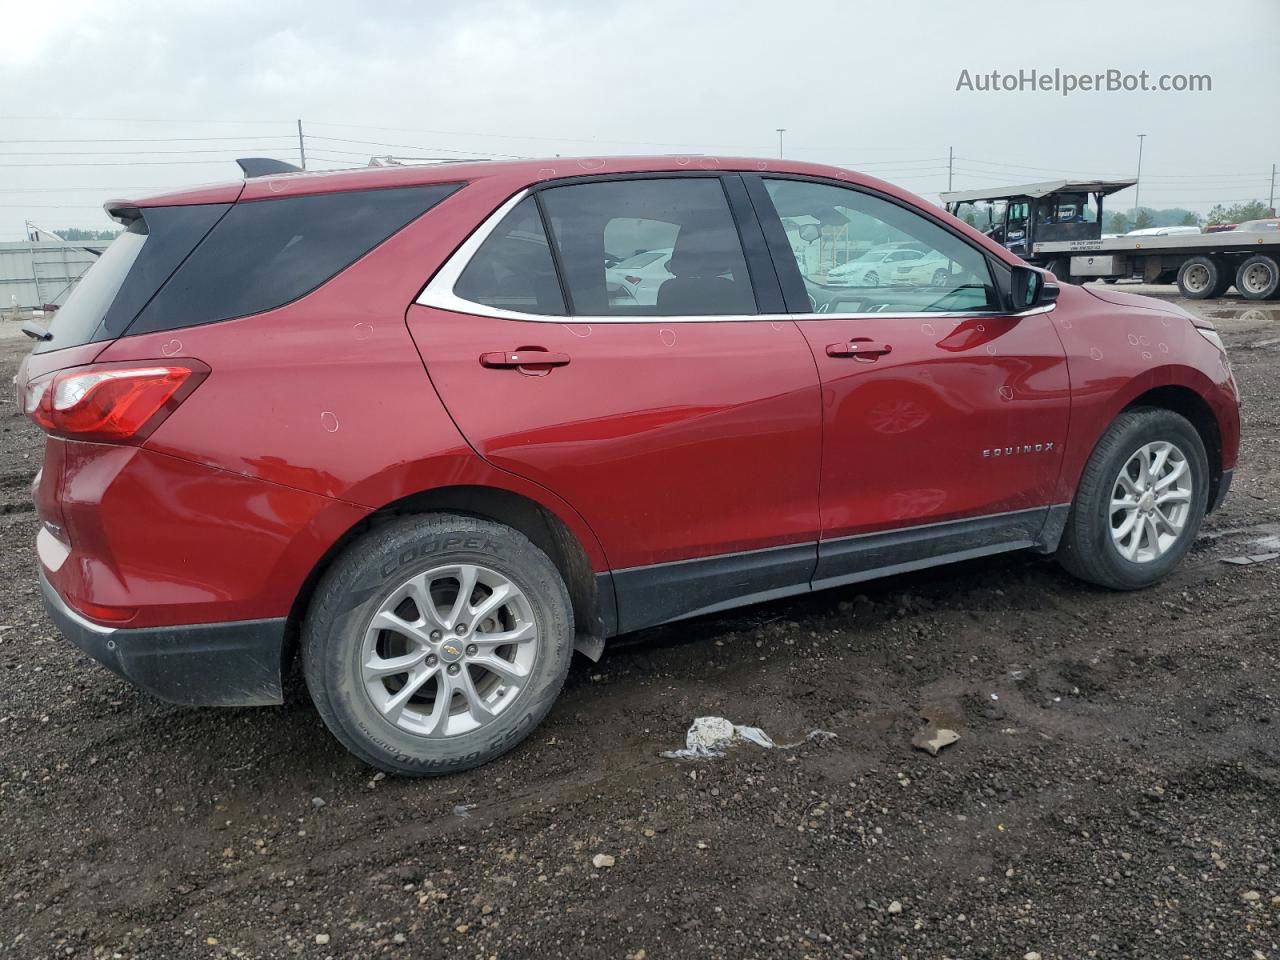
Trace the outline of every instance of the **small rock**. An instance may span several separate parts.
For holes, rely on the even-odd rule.
[[[466,934],[470,928],[468,924],[463,923],[456,926],[455,931],[460,934]]]
[[[1040,953],[1033,951],[1024,954],[1023,960],[1042,960]]]
[[[598,854],[593,857],[592,862],[593,866],[597,869],[613,867],[615,863],[615,859],[612,855],[604,854]]]
[[[936,756],[940,750],[960,740],[959,734],[953,729],[930,727],[916,733],[912,740],[912,747],[929,752],[932,756]]]
[[[1242,894],[1242,898],[1247,902],[1258,902],[1261,898],[1261,894],[1257,891],[1251,890]]]
[[[331,938],[329,934],[325,933],[315,934],[314,940],[317,945],[328,945]]]
[[[318,809],[326,805],[326,801],[322,798],[318,796],[311,799],[311,804],[313,808]]]
[[[395,933],[392,939],[394,943],[399,944],[404,944],[407,939],[405,934],[401,933]]]
[[[890,903],[887,909],[888,913],[893,914],[900,914],[904,908],[900,902],[895,900]]]

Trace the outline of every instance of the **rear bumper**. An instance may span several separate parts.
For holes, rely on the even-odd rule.
[[[112,628],[93,623],[70,608],[41,572],[40,580],[45,606],[61,633],[89,656],[155,697],[178,704],[198,706],[250,706],[282,703],[282,664],[285,618],[180,626],[136,628]]]

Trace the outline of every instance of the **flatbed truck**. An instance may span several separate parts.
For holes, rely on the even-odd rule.
[[[1247,300],[1280,299],[1280,231],[1249,232],[1241,230],[1196,234],[1102,236],[1102,210],[1104,197],[1134,185],[1134,180],[1052,181],[979,190],[946,192],[940,196],[947,210],[986,233],[1030,263],[1052,271],[1060,281],[1078,284],[1097,279],[1112,281],[1138,275],[1147,283],[1176,283],[1183,296],[1194,300],[1223,297],[1232,287]]]

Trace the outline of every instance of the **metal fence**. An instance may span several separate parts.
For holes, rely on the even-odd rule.
[[[108,241],[64,242],[40,241],[0,242],[0,309],[39,307],[46,304],[62,305],[79,279],[97,260],[95,253],[101,253],[108,245]]]

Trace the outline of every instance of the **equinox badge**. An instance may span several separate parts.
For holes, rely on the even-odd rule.
[[[983,458],[1006,457],[1020,454],[1043,453],[1052,452],[1055,447],[1055,441],[1046,443],[1026,444],[1018,446],[999,447],[983,449],[982,454]]]

